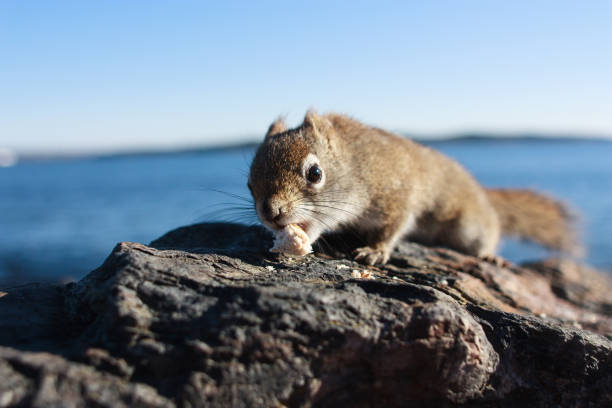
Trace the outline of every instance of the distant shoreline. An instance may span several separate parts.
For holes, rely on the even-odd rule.
[[[90,152],[48,153],[28,153],[20,154],[13,152],[17,159],[15,163],[20,162],[90,159],[103,159],[133,157],[161,156],[174,155],[212,153],[255,148],[260,142],[256,141],[245,141],[245,142],[223,145],[194,146],[188,147],[151,149],[116,151]],[[591,142],[612,143],[612,138],[600,137],[595,136],[583,137],[571,135],[563,136],[557,136],[538,134],[499,135],[473,132],[441,137],[425,137],[404,133],[399,134],[426,145],[436,145],[448,143],[471,143],[475,142],[496,143],[534,142],[538,143],[581,142]]]

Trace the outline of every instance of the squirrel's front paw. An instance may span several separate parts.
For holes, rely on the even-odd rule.
[[[353,252],[354,260],[367,265],[385,264],[389,260],[389,255],[388,251],[373,248],[369,247],[362,247],[357,249]]]
[[[499,267],[506,268],[510,267],[512,264],[511,262],[505,259],[500,256],[494,255],[480,255],[479,258],[486,262],[487,262]]]

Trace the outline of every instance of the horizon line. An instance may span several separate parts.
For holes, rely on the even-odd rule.
[[[88,148],[69,150],[29,150],[19,151],[0,146],[0,167],[9,167],[20,161],[35,161],[105,157],[138,156],[173,154],[183,154],[256,147],[261,141],[261,137],[254,138],[249,136],[230,142],[223,143],[217,140],[206,143],[190,144],[159,145],[139,146],[129,146],[113,148]],[[591,141],[612,142],[612,135],[596,134],[580,135],[573,132],[562,133],[534,132],[499,132],[467,131],[448,134],[433,134],[427,135],[408,132],[396,132],[397,134],[421,143],[439,143],[457,141],[517,141],[521,140],[544,141]],[[9,165],[2,166],[2,162]]]

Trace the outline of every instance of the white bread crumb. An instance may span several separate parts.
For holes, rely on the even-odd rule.
[[[272,252],[282,253],[288,255],[302,256],[312,252],[312,249],[309,237],[303,229],[296,224],[289,224],[275,234],[274,243],[273,247],[269,250]]]
[[[352,278],[359,279],[375,279],[375,278],[371,273],[369,270],[361,270],[353,269],[351,275]]]
[[[336,268],[339,269],[346,269],[350,268],[346,265],[342,264],[340,264],[336,265]]]

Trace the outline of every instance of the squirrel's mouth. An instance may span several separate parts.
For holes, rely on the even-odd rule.
[[[297,222],[281,223],[275,223],[274,225],[274,229],[279,231],[287,227],[287,226],[292,224],[297,226],[306,232],[307,232],[308,229],[310,225],[307,221],[302,221],[300,222],[295,223]]]

